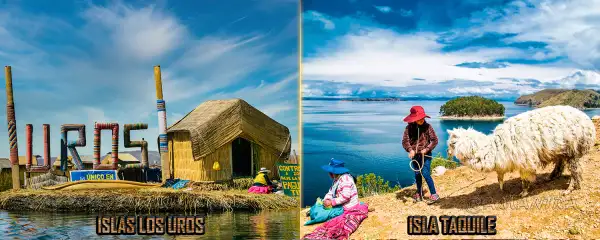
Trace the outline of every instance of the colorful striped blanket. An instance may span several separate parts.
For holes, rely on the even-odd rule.
[[[354,232],[355,232],[364,219],[368,217],[368,204],[359,204],[352,208],[345,210],[343,214],[330,220],[322,225],[318,227],[311,233],[304,236],[303,239],[341,239],[345,240],[350,238],[348,237]]]

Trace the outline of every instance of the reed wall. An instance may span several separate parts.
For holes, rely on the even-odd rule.
[[[231,158],[231,143],[226,144],[197,161],[194,160],[192,152],[192,148],[189,133],[184,132],[169,133],[169,145],[173,168],[172,170],[174,178],[196,181],[221,181],[230,180],[232,175]],[[222,170],[219,171],[213,170],[213,164],[218,161]]]
[[[170,156],[172,160],[171,165],[174,178],[196,181],[205,181],[209,182],[216,181],[226,181],[232,179],[232,144],[228,143],[197,161],[194,159],[192,151],[192,143],[190,139],[190,134],[186,132],[174,132],[168,134],[168,144]],[[276,164],[279,160],[279,156],[274,154],[257,144],[251,141],[252,145],[253,173],[256,174],[261,167],[265,167],[272,172],[268,175],[272,178],[278,178],[278,174]],[[221,168],[220,171],[213,170],[213,164],[218,161]]]

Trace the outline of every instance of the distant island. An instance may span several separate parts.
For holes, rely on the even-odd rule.
[[[395,97],[382,97],[380,98],[352,98],[340,99],[343,101],[403,101],[402,99]]]
[[[570,89],[545,89],[535,93],[519,97],[514,103],[518,105],[524,105],[534,107],[541,107],[561,105],[568,105],[579,109],[600,108],[600,93],[597,91],[589,89],[584,90]]]
[[[494,100],[488,99],[478,96],[469,96],[465,97],[459,97],[448,101],[440,107],[440,119],[445,120],[472,120],[495,121],[499,121],[504,119],[504,115],[505,109],[503,105]]]

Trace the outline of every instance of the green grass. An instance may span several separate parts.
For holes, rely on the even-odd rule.
[[[399,190],[399,186],[391,187],[390,181],[384,181],[383,177],[375,175],[374,173],[368,173],[370,174],[365,174],[357,176],[357,182],[356,184],[359,196],[360,197],[366,197],[380,194],[391,193],[395,192]]]
[[[566,105],[581,109],[590,108],[596,108],[600,107],[600,94],[595,91],[591,90],[571,90],[569,91],[560,93],[545,101],[541,103],[538,107],[554,106],[559,105]]]
[[[453,169],[459,166],[460,165],[459,163],[452,160],[450,160],[443,156],[441,155],[443,154],[439,153],[437,155],[432,158],[431,166],[430,168],[432,171],[435,167],[439,166],[443,166],[447,169]]]
[[[469,96],[467,97],[459,97],[448,101],[440,107],[440,113],[442,116],[465,117],[472,117],[495,116],[504,116],[505,109],[503,105],[494,100],[488,99],[478,96]]]
[[[359,196],[360,197],[365,197],[382,194],[388,193],[392,193],[396,192],[400,190],[400,185],[393,186],[389,181],[385,181],[382,177],[377,175],[373,173],[367,173],[369,174],[358,175],[356,184]],[[457,162],[453,161],[449,161],[439,153],[434,157],[432,159],[431,166],[431,170],[438,166],[443,166],[448,169],[453,169],[461,165]]]

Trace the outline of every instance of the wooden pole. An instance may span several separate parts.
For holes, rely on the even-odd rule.
[[[154,66],[154,74],[156,87],[157,107],[158,118],[159,128],[159,150],[161,157],[161,163],[162,181],[165,182],[166,180],[171,178],[170,163],[168,152],[168,147],[166,129],[167,122],[166,121],[166,105],[163,99],[162,84],[161,74],[161,70],[159,65]]]
[[[13,189],[20,189],[20,177],[19,168],[18,149],[17,140],[16,121],[13,95],[12,80],[12,75],[11,66],[5,66],[6,91],[7,97],[7,112],[8,134],[9,138],[10,154],[9,158],[11,163],[12,171],[12,177]]]
[[[143,145],[142,146],[141,154],[143,166],[141,169],[142,169],[143,177],[143,182],[147,182],[148,180],[147,170],[149,169],[148,152],[148,145],[144,138],[142,138]]]

